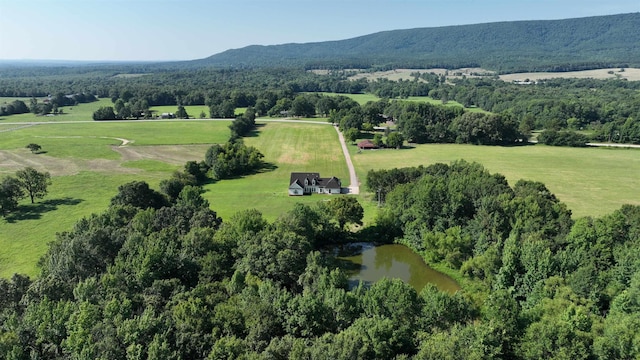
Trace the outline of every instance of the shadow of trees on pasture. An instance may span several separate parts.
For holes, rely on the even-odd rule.
[[[12,223],[23,220],[36,220],[41,218],[44,213],[57,210],[59,206],[68,206],[77,205],[84,201],[83,199],[76,199],[68,197],[57,199],[51,199],[45,200],[31,204],[21,205],[12,213],[6,217],[7,222]]]

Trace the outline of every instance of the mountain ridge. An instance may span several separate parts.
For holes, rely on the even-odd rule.
[[[640,31],[640,13],[623,14],[554,20],[526,20],[381,31],[348,39],[305,43],[291,43],[275,45],[251,45],[236,49],[230,49],[203,59],[188,61],[189,65],[233,67],[300,66],[308,68],[348,67],[356,65],[366,68],[384,66],[448,67],[479,66],[495,70],[549,70],[555,67],[566,67],[570,69],[600,65],[615,66],[640,66]]]

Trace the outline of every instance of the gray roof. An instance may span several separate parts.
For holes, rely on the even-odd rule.
[[[332,189],[338,189],[341,187],[339,179],[335,177],[327,178],[322,178],[319,173],[311,173],[295,172],[291,174],[290,181],[290,185],[297,184],[304,188],[305,180],[306,179],[310,185],[315,178],[317,186]]]

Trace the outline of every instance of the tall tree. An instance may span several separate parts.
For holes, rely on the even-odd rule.
[[[31,167],[28,167],[24,169],[17,171],[16,175],[23,189],[26,191],[30,198],[32,205],[35,201],[35,198],[43,198],[47,193],[47,188],[50,183],[50,174],[47,172],[42,173],[38,171]]]
[[[341,196],[330,200],[327,204],[329,211],[334,219],[338,222],[340,228],[343,229],[347,223],[353,223],[361,225],[363,216],[363,209],[355,197]]]
[[[0,215],[5,215],[9,213],[17,208],[18,202],[24,195],[21,185],[19,180],[13,177],[5,177],[0,183]]]

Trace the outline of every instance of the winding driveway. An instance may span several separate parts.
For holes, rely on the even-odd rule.
[[[350,180],[350,184],[348,187],[348,193],[357,195],[359,192],[359,182],[356,174],[355,169],[350,156],[345,139],[342,133],[340,132],[338,127],[334,126],[338,134],[339,138],[345,158],[349,170]]]

